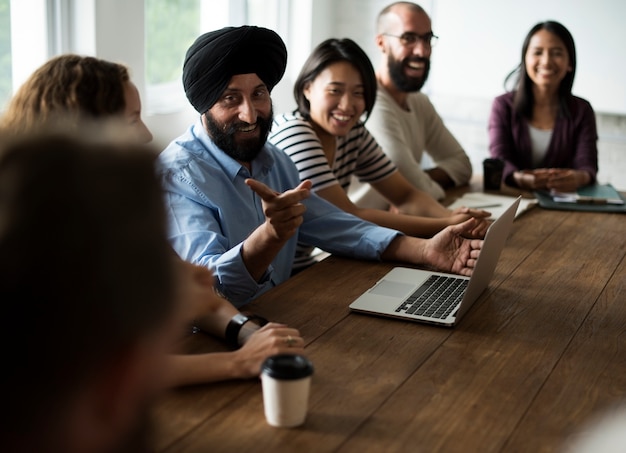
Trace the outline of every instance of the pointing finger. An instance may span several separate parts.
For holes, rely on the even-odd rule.
[[[265,201],[270,201],[275,197],[280,194],[273,190],[263,183],[251,178],[245,180],[246,184]]]

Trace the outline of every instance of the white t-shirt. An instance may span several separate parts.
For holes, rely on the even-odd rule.
[[[428,193],[436,199],[442,199],[445,195],[444,189],[426,174],[420,165],[424,153],[428,154],[434,166],[438,167],[445,171],[457,185],[465,184],[470,180],[472,172],[471,162],[462,147],[446,127],[427,96],[419,92],[409,94],[407,101],[409,110],[404,110],[379,84],[375,106],[365,125],[385,152],[391,159],[402,174],[416,187]],[[386,209],[389,205],[384,198],[368,185],[353,184],[349,193],[350,199],[359,206],[372,208]]]

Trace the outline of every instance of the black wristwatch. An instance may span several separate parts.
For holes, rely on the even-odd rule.
[[[238,313],[230,320],[226,328],[225,335],[226,342],[234,348],[238,348],[240,346],[238,340],[238,336],[240,331],[244,324],[250,321],[257,321],[260,326],[267,324],[267,320],[259,315],[251,314]]]

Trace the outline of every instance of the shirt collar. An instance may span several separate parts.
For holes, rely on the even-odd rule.
[[[207,151],[215,160],[219,162],[227,175],[232,181],[241,173],[243,177],[251,177],[256,179],[267,174],[274,165],[274,159],[268,149],[268,147],[273,145],[266,143],[259,154],[252,163],[252,175],[248,172],[247,168],[228,155],[213,142],[206,131],[200,118],[194,125],[193,133]]]

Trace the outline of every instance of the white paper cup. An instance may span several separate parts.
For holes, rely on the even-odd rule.
[[[269,425],[276,427],[295,427],[303,424],[307,414],[311,377],[313,373],[313,365],[307,358],[301,355],[280,354],[267,358],[263,364],[261,370],[262,387],[265,417]]]

